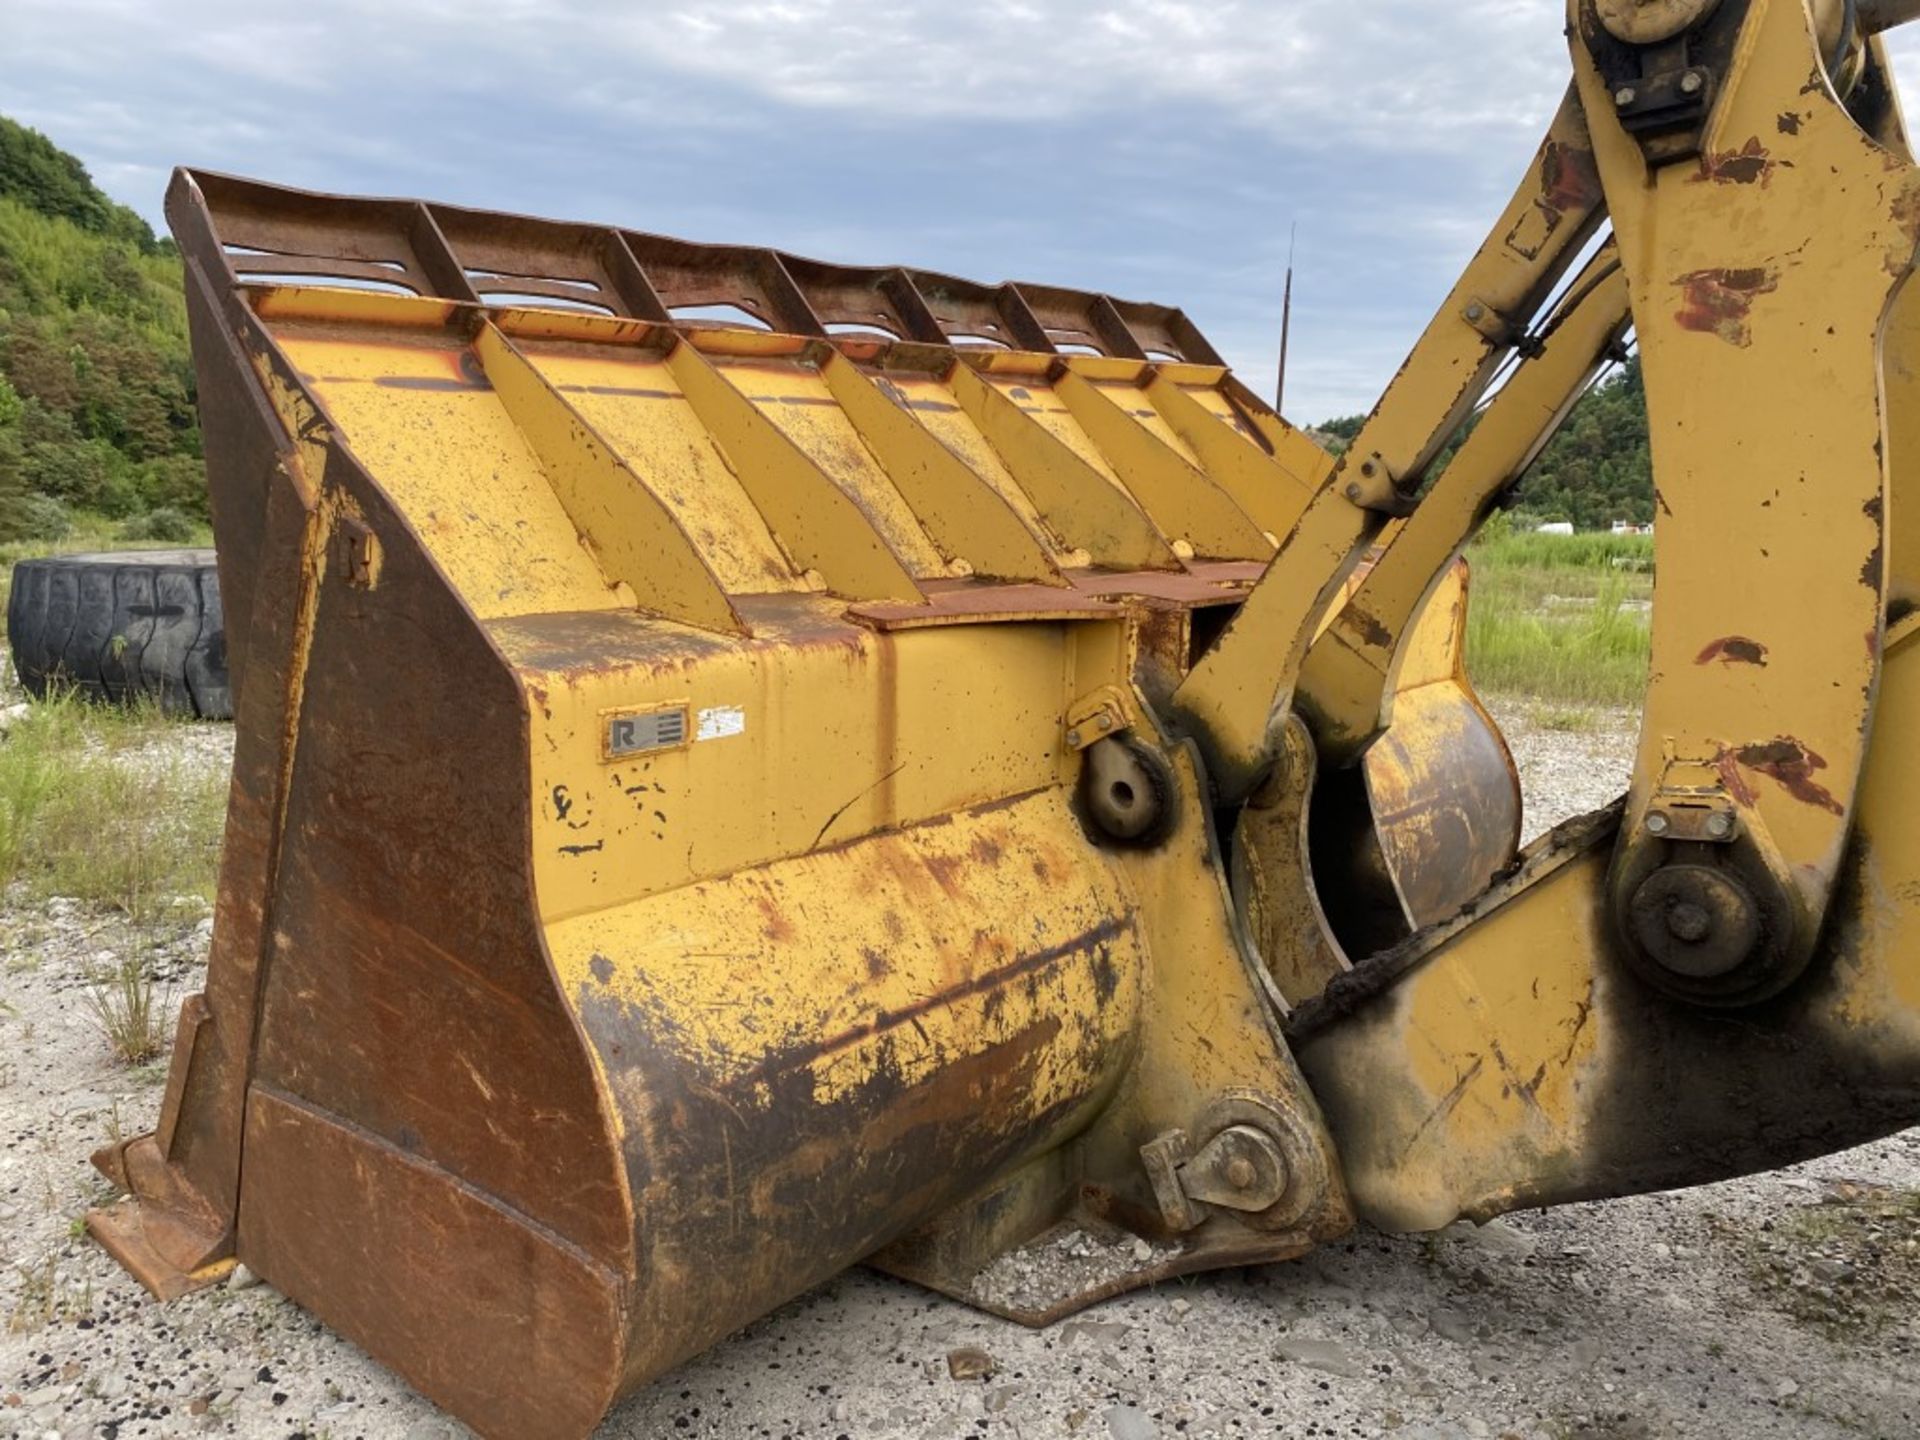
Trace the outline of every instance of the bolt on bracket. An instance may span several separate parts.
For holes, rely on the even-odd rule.
[[[1064,721],[1066,743],[1071,750],[1084,751],[1102,740],[1134,728],[1138,722],[1127,698],[1118,687],[1107,686],[1075,702],[1066,709]]]

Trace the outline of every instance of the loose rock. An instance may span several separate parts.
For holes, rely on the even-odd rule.
[[[1111,1440],[1157,1440],[1160,1433],[1158,1426],[1146,1413],[1132,1406],[1116,1406],[1106,1412],[1106,1421]]]
[[[959,1381],[983,1380],[997,1373],[997,1365],[992,1356],[985,1351],[975,1347],[964,1347],[950,1352],[947,1357],[948,1370],[952,1379]]]
[[[1279,1359],[1327,1373],[1348,1377],[1356,1377],[1364,1373],[1362,1365],[1347,1348],[1334,1341],[1309,1338],[1290,1338],[1279,1343],[1275,1353]]]

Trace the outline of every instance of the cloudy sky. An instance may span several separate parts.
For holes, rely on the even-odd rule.
[[[1566,82],[1561,0],[890,0],[480,0],[0,0],[0,108],[80,156],[106,190],[156,221],[169,168],[184,163],[324,190],[403,195],[624,225],[697,239],[765,244],[845,262],[910,264],[984,279],[1040,280],[1184,306],[1251,384],[1271,388],[1290,227],[1299,225],[1291,415],[1308,422],[1368,408],[1510,191]]]

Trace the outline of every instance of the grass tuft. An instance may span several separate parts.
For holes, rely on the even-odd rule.
[[[1593,733],[1602,727],[1603,721],[1600,713],[1588,708],[1550,705],[1537,705],[1528,710],[1529,717],[1537,729],[1560,734],[1578,734]]]
[[[38,1260],[14,1266],[19,1281],[16,1302],[8,1318],[7,1331],[21,1335],[34,1333],[57,1321],[85,1319],[93,1311],[92,1280],[85,1278],[77,1288],[64,1283],[60,1271],[60,1255],[57,1249],[48,1249]]]
[[[17,883],[39,898],[59,896],[126,915],[138,923],[156,921],[182,909],[203,910],[212,899],[227,785],[222,771],[165,742],[171,727],[191,723],[170,718],[151,702],[123,709],[89,704],[69,691],[36,703],[0,738],[0,888]]]
[[[166,1025],[168,1008],[165,997],[157,994],[153,975],[141,955],[124,953],[112,965],[88,973],[86,997],[88,1009],[106,1037],[117,1061],[135,1067],[161,1056],[167,1045]]]

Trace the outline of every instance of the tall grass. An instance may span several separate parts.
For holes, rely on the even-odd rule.
[[[1528,533],[1498,535],[1471,548],[1472,586],[1467,639],[1467,668],[1478,689],[1574,705],[1629,706],[1638,704],[1645,691],[1650,651],[1649,615],[1643,602],[1651,597],[1652,548],[1649,538],[1602,535],[1555,536]]]
[[[1488,527],[1492,532],[1471,547],[1471,557],[1476,567],[1484,564],[1497,569],[1520,569],[1592,571],[1616,571],[1632,574],[1652,574],[1654,545],[1650,536],[1580,533],[1570,536]]]
[[[29,841],[37,818],[57,788],[64,742],[61,735],[64,711],[36,724],[33,720],[16,722],[0,742],[0,891],[18,875],[29,852]]]
[[[149,703],[125,710],[89,705],[69,692],[35,704],[0,739],[0,890],[16,883],[38,898],[66,897],[144,922],[159,919],[181,907],[203,908],[213,895],[227,784],[223,770],[167,742],[171,728],[191,722],[171,720]]]
[[[178,545],[147,541],[131,541],[125,537],[126,523],[86,512],[73,514],[68,532],[56,540],[25,540],[0,542],[0,616],[4,614],[10,595],[14,567],[19,561],[53,555],[149,548],[211,548],[213,544],[211,527],[196,523],[194,536]]]

